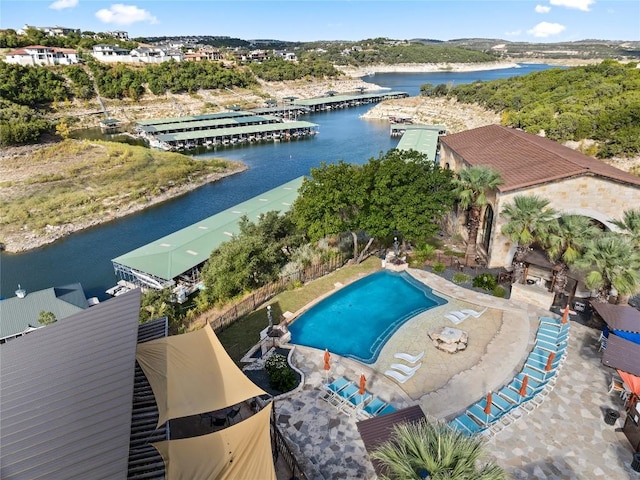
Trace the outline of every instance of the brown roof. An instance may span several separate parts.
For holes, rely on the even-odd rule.
[[[611,329],[636,333],[640,333],[640,312],[631,306],[623,305],[616,305],[605,303],[593,302],[592,305],[595,310]]]
[[[410,422],[418,422],[426,417],[425,416],[420,406],[416,405],[387,414],[361,421],[356,424],[366,449],[368,453],[371,453],[379,447],[383,443],[390,439],[393,428],[396,424]],[[376,472],[379,476],[384,473],[384,468],[380,462],[372,459],[372,463]]]
[[[468,164],[472,166],[482,165],[490,167],[499,172],[505,183],[497,188],[500,192],[504,192],[576,176],[592,175],[640,187],[640,177],[625,172],[546,138],[524,132],[519,130],[498,125],[489,125],[441,137],[440,142],[461,157]]]
[[[614,334],[610,334],[607,340],[607,345],[602,358],[602,363],[607,366],[627,372],[633,375],[640,376],[640,345],[625,339]]]

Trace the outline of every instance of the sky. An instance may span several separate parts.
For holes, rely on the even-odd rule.
[[[190,35],[227,36],[246,40],[265,39],[306,42],[324,40],[355,41],[379,37],[402,40],[416,38],[447,40],[462,38],[488,38],[519,42],[553,43],[589,39],[639,41],[640,37],[640,0],[309,0],[118,0],[114,1],[92,0],[0,0],[0,28],[21,29],[24,25],[45,26],[59,26],[97,32],[123,30],[129,32],[129,38]]]

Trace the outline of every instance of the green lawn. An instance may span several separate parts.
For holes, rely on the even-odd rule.
[[[380,269],[380,259],[374,256],[357,265],[349,265],[318,279],[312,281],[300,288],[286,291],[274,297],[267,303],[257,310],[216,333],[228,353],[237,364],[249,349],[259,342],[259,332],[268,325],[268,319],[266,311],[267,304],[272,306],[274,323],[277,324],[283,312],[295,312],[303,307],[308,303],[334,289],[334,284],[338,282],[345,283],[356,278],[360,275],[371,273]]]

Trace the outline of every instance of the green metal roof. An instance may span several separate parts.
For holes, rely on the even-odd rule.
[[[203,127],[219,128],[222,126],[228,126],[264,123],[281,123],[281,118],[270,115],[252,115],[233,118],[226,118],[191,121],[183,122],[165,123],[158,125],[141,126],[140,130],[150,133],[160,133],[172,130],[181,129],[206,129]]]
[[[311,106],[328,103],[337,103],[363,99],[367,99],[396,96],[401,95],[408,96],[407,92],[393,91],[386,92],[357,94],[351,95],[338,95],[315,98],[294,100],[293,106],[301,105],[304,106]]]
[[[236,111],[232,112],[223,112],[191,116],[172,117],[162,118],[156,118],[136,121],[137,125],[157,125],[169,123],[176,123],[218,119],[225,118],[231,118],[254,115],[253,113],[248,111]]]
[[[38,328],[42,326],[38,320],[41,311],[52,312],[58,320],[68,317],[89,307],[84,292],[80,283],[62,286],[50,288],[33,292],[28,292],[24,298],[12,297],[0,301],[0,339],[15,336],[31,328]]]
[[[427,155],[427,160],[435,161],[439,136],[438,129],[430,126],[407,125],[406,130],[399,142],[396,148],[400,150],[414,150]]]
[[[112,260],[113,262],[162,279],[170,280],[206,261],[212,252],[224,242],[230,240],[232,236],[239,233],[239,219],[246,214],[250,220],[255,222],[261,214],[271,211],[288,211],[297,196],[303,177],[299,177],[291,181],[237,205],[118,257]]]
[[[252,125],[241,127],[236,127],[222,128],[167,134],[161,134],[156,137],[158,140],[166,142],[191,140],[209,137],[218,137],[271,132],[303,128],[314,128],[318,126],[317,124],[303,121],[295,121],[293,122],[283,122],[268,124]]]

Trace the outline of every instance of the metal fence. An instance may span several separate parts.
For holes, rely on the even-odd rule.
[[[291,479],[303,480],[307,480],[307,477],[294,455],[285,438],[276,425],[274,417],[271,418],[271,425],[272,439],[274,443],[273,447],[274,457],[274,463],[277,462],[280,455],[291,471]]]
[[[339,255],[331,258],[328,262],[318,265],[314,265],[307,268],[282,277],[275,281],[261,287],[256,290],[249,296],[231,305],[222,313],[212,318],[205,319],[215,331],[234,322],[238,319],[254,311],[262,304],[279,293],[285,290],[292,284],[298,283],[304,283],[316,279],[336,270],[344,265],[345,259],[343,255]]]

